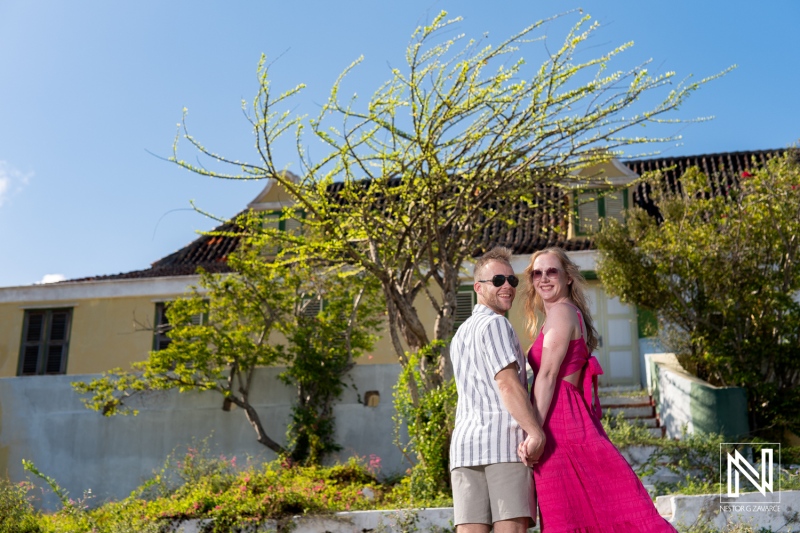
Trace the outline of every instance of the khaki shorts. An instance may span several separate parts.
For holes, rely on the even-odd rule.
[[[454,525],[474,523],[491,525],[499,521],[523,517],[532,518],[529,495],[532,483],[531,469],[519,462],[455,468],[451,472],[454,508]]]

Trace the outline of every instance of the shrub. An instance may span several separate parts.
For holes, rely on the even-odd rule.
[[[14,484],[7,479],[3,478],[0,481],[0,533],[37,533],[42,531],[38,524],[39,520],[39,515],[32,506],[29,495],[32,485],[26,482]]]
[[[442,341],[434,341],[416,353],[407,353],[408,364],[403,368],[394,390],[394,398],[396,411],[395,428],[396,443],[412,464],[406,484],[401,491],[412,505],[416,500],[439,502],[450,500],[449,450],[451,435],[454,427],[457,398],[455,381],[451,380],[426,391],[422,359],[433,360],[434,354],[445,346]],[[400,436],[403,425],[407,428],[409,439],[407,443],[401,442]],[[411,390],[416,391],[416,398],[412,395]]]
[[[761,164],[754,160],[750,171],[734,176],[718,173],[704,175],[697,167],[687,170],[677,181],[660,174],[645,177],[644,184],[659,216],[640,208],[627,209],[624,224],[610,219],[594,237],[600,254],[598,274],[608,295],[657,314],[662,338],[687,371],[717,386],[739,386],[746,389],[751,432],[772,441],[780,440],[787,430],[800,432],[800,304],[793,297],[800,289],[800,193],[800,152],[792,149]]]
[[[249,527],[270,519],[282,522],[296,515],[333,513],[337,511],[406,508],[411,500],[408,478],[395,482],[380,482],[376,476],[380,467],[380,457],[352,458],[345,463],[329,467],[299,465],[288,459],[257,465],[248,463],[238,468],[235,458],[212,454],[205,440],[189,445],[183,453],[173,452],[159,471],[125,500],[108,503],[93,509],[87,508],[86,499],[75,503],[55,481],[40,473],[30,462],[28,470],[45,480],[62,500],[63,508],[56,513],[40,517],[41,531],[56,533],[105,533],[154,532],[172,530],[179,522],[192,519],[207,520],[206,532],[227,532]],[[423,500],[416,498],[414,506],[452,505],[451,499]]]

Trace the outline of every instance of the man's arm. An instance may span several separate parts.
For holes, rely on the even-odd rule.
[[[528,435],[524,443],[526,462],[529,465],[536,462],[543,452],[545,441],[545,436],[537,419],[526,390],[519,381],[516,363],[511,363],[496,374],[494,379],[497,383],[501,399],[505,407],[514,419]]]

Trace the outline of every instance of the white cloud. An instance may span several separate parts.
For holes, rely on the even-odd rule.
[[[10,178],[0,174],[0,206],[2,206],[4,202],[10,183]]]
[[[60,282],[65,280],[67,278],[62,274],[46,274],[38,284],[44,284]]]
[[[24,173],[8,164],[6,161],[0,160],[0,207],[14,194],[18,193],[24,186],[28,184],[33,174],[32,172]]]

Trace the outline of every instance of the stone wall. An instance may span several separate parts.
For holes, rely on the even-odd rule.
[[[76,499],[91,488],[94,505],[109,499],[124,498],[162,466],[172,451],[209,437],[208,443],[212,452],[236,456],[240,465],[249,457],[258,462],[275,460],[275,454],[259,443],[242,410],[222,411],[222,396],[213,392],[179,394],[173,391],[150,394],[137,402],[138,416],[103,417],[100,413],[85,409],[70,382],[97,377],[91,375],[63,376],[37,376],[0,379],[0,468],[14,482],[30,477],[22,468],[22,459],[32,460],[40,471],[53,478]],[[381,458],[383,475],[402,472],[409,466],[394,443],[392,390],[400,370],[399,365],[358,365],[350,372],[355,388],[349,387],[335,408],[337,442],[344,448],[333,460],[375,454]],[[252,399],[268,435],[283,444],[295,392],[276,380],[277,367],[257,370]],[[360,402],[369,390],[379,394],[379,403],[372,408]],[[43,509],[54,509],[59,504],[49,490],[44,490]]]

